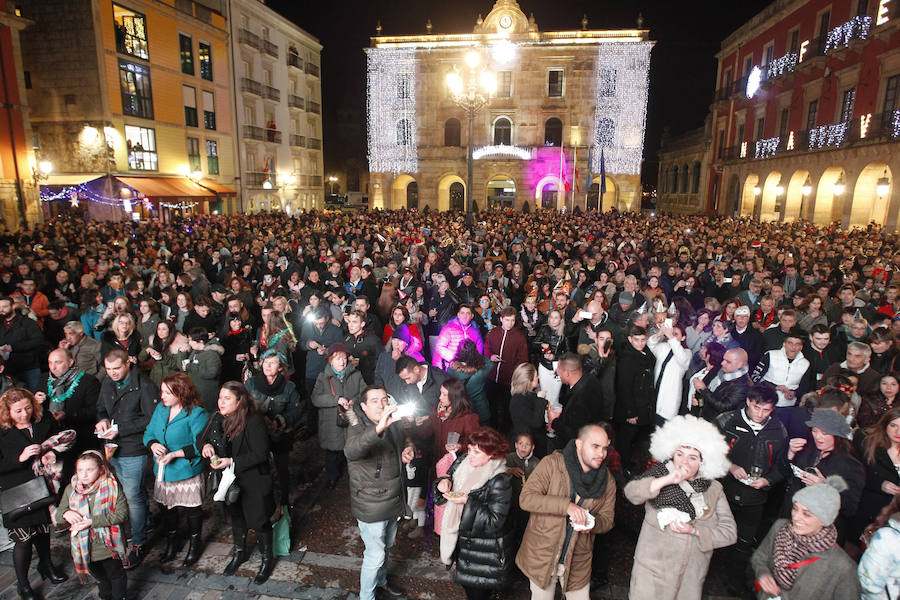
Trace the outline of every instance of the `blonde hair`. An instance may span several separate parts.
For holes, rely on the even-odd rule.
[[[33,411],[32,419],[34,423],[41,420],[43,415],[43,410],[41,405],[29,390],[22,388],[10,388],[0,396],[0,427],[10,430],[13,426],[10,410],[12,405],[23,400],[28,399],[31,403]]]
[[[511,378],[511,394],[521,394],[527,392],[531,389],[531,384],[537,372],[534,366],[530,363],[522,363],[515,368]]]

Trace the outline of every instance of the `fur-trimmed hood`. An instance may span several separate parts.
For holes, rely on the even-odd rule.
[[[662,463],[671,459],[679,446],[688,446],[696,449],[701,453],[702,461],[698,474],[700,478],[712,480],[726,475],[731,464],[727,457],[729,447],[724,437],[715,425],[703,419],[688,415],[673,417],[654,433],[651,438],[650,453],[655,460]]]

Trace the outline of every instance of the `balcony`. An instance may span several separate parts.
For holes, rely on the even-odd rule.
[[[268,40],[262,39],[261,44],[260,50],[264,53],[269,55],[277,59],[279,55],[279,50],[277,45],[273,43]]]
[[[276,129],[272,128],[265,128],[265,141],[271,143],[280,144],[282,141],[282,132]]]
[[[287,53],[287,66],[295,68],[301,71],[304,71],[304,62],[297,54]]]
[[[264,98],[263,84],[254,80],[245,77],[240,79],[240,88],[242,92],[247,92]]]
[[[311,101],[307,102],[307,111],[316,114],[321,114],[321,107],[319,103]]]
[[[280,102],[280,90],[271,86],[267,85],[262,85],[263,97],[276,102]]]
[[[309,137],[308,142],[307,148],[314,150],[321,150],[321,143],[322,145],[321,139]]]
[[[292,134],[290,136],[290,145],[293,147],[298,147],[302,148],[306,147],[306,137],[302,135]]]
[[[261,141],[265,140],[266,137],[264,128],[259,127],[250,125],[244,125],[242,131],[242,138],[249,139]]]
[[[799,54],[795,52],[790,52],[772,61],[768,66],[765,72],[765,77],[768,81],[787,73],[793,72],[798,62]]]
[[[309,177],[309,187],[321,187],[323,184],[323,177],[320,175],[313,175]]]
[[[851,42],[858,39],[863,40],[867,39],[873,23],[872,16],[864,15],[866,16],[856,16],[829,31],[825,41],[824,51],[827,53],[834,50],[849,48]]]
[[[305,110],[305,102],[304,98],[294,95],[288,95],[288,106],[291,108],[296,108],[301,110]]]
[[[273,180],[272,174],[268,172],[256,171],[246,171],[244,177],[243,184],[251,188],[262,188],[264,183],[264,182]]]
[[[248,30],[241,28],[238,33],[239,33],[239,42],[246,45],[257,49],[261,49],[261,39],[255,34]]]
[[[320,76],[320,70],[319,66],[309,62],[306,62],[306,72],[311,75],[318,77]]]

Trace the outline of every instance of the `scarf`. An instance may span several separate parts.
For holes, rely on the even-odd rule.
[[[81,379],[84,375],[84,371],[73,367],[68,370],[61,376],[57,378],[52,375],[52,373],[48,375],[47,388],[47,396],[49,400],[49,410],[52,412],[64,412],[65,408],[65,403],[75,392]]]
[[[710,392],[715,392],[720,385],[725,382],[737,379],[741,377],[749,372],[749,367],[745,365],[735,371],[728,373],[725,372],[720,369],[718,373],[714,378],[707,386]]]
[[[600,469],[590,469],[587,473],[583,470],[577,456],[575,440],[570,440],[563,449],[562,453],[569,478],[573,485],[575,494],[583,498],[600,498],[604,494],[607,484],[609,471],[605,464]]]
[[[504,458],[491,459],[482,467],[472,467],[466,456],[457,467],[452,476],[452,491],[468,493],[483,486],[491,479],[497,475],[506,473],[506,463]],[[446,502],[442,520],[440,542],[440,559],[446,565],[451,565],[457,544],[459,532],[459,524],[465,504]]]
[[[110,475],[99,477],[91,486],[86,488],[78,481],[77,476],[73,476],[69,501],[70,509],[75,511],[86,517],[105,517],[115,512],[118,493],[118,485],[116,479]],[[74,565],[80,578],[88,574],[88,562],[90,562],[90,542],[93,537],[107,547],[114,559],[122,560],[125,555],[124,539],[119,525],[107,527],[91,527],[71,534],[71,549]],[[89,499],[94,496],[93,509],[90,508]]]
[[[329,367],[335,375],[339,381],[339,382],[343,383],[345,378],[349,371],[347,367],[340,371],[337,371],[334,367],[329,365]]]
[[[746,407],[741,410],[740,415],[745,423],[750,429],[754,435],[758,434],[766,425],[771,417],[767,418],[763,423],[757,423],[750,418],[746,413]]]
[[[710,487],[712,481],[705,479],[697,478],[689,481],[683,481],[677,485],[668,485],[661,488],[656,498],[650,500],[651,505],[660,511],[670,508],[685,514],[689,517],[689,521],[695,519],[707,509],[703,495]],[[674,470],[674,464],[670,460],[665,463],[658,463],[654,465],[638,478],[642,479],[649,477],[656,478],[666,476]]]
[[[791,589],[798,575],[798,567],[794,565],[812,555],[824,552],[835,545],[837,540],[837,531],[833,524],[824,528],[816,534],[805,536],[799,535],[794,532],[791,522],[787,522],[776,534],[774,542],[773,557],[773,575],[778,585],[783,589]]]
[[[44,476],[48,481],[55,495],[60,489],[60,483],[63,467],[63,462],[58,460],[47,465],[43,463],[42,456],[51,450],[57,454],[70,450],[76,441],[76,431],[69,429],[49,437],[41,445],[41,453],[32,460],[32,469],[35,476]],[[49,508],[51,516],[51,520],[55,526],[56,503],[54,502]]]

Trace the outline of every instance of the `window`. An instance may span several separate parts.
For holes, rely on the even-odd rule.
[[[765,117],[761,117],[757,119],[756,130],[756,138],[754,138],[758,140],[763,139],[764,135],[765,125]]]
[[[773,61],[774,57],[774,41],[768,44],[764,49],[763,56],[763,70]]]
[[[719,132],[717,148],[717,158],[721,159],[724,153],[725,135],[725,131],[724,129]]]
[[[616,94],[617,73],[615,69],[602,69],[600,73],[599,90],[599,97],[614,97]]]
[[[859,0],[857,6],[857,16],[866,16],[868,12],[868,0]]]
[[[129,169],[136,170],[154,171],[158,169],[158,158],[156,148],[155,129],[126,125],[125,128],[125,134],[128,157]]]
[[[672,170],[672,176],[670,188],[670,193],[677,193],[678,189],[678,168],[676,165]]]
[[[113,11],[115,31],[116,47],[118,52],[147,60],[149,59],[148,45],[146,27],[146,20],[144,15],[113,3]]]
[[[494,145],[511,145],[511,133],[512,129],[511,122],[507,117],[501,117],[494,122],[494,132],[493,139]]]
[[[564,74],[563,70],[555,69],[548,72],[548,97],[563,97],[563,90]]]
[[[753,66],[753,58],[752,54],[745,57],[743,76],[745,77],[749,76],[751,70]]]
[[[781,110],[779,130],[779,136],[783,137],[787,135],[788,131],[789,123],[789,109],[790,108],[786,107]]]
[[[216,130],[216,120],[214,94],[208,91],[202,91],[204,111],[204,128],[210,130]]]
[[[840,122],[849,122],[853,115],[853,111],[855,100],[855,88],[851,88],[844,91],[841,105]]]
[[[198,45],[199,50],[198,54],[201,78],[209,81],[213,81],[213,74],[211,60],[211,49],[209,44],[201,42]]]
[[[682,166],[680,184],[680,193],[687,193],[688,189],[688,177],[689,179],[688,171],[688,167],[686,164]]]
[[[736,139],[737,145],[742,144],[745,140],[745,124],[741,123],[738,127],[737,136],[737,141]]]
[[[153,119],[153,114],[152,96],[149,70],[141,65],[120,61],[120,85],[123,109],[124,114],[139,117]]]
[[[597,145],[607,148],[611,148],[614,146],[615,134],[615,124],[613,120],[609,118],[603,118],[598,121],[596,132],[596,141]]]
[[[691,193],[699,193],[701,166],[699,162],[694,162],[692,166],[691,191]]]
[[[207,170],[210,175],[219,174],[219,168],[217,148],[217,141],[213,140],[207,140],[206,143],[207,165]]]
[[[823,44],[828,36],[830,23],[830,11],[826,11],[820,15],[819,20],[819,26],[818,37]]]
[[[896,111],[900,106],[900,79],[900,75],[895,75],[887,79],[884,99],[883,112],[887,113]]]
[[[799,46],[799,29],[796,29],[791,32],[790,37],[789,52],[794,53],[798,52]]]
[[[183,34],[179,34],[181,69],[182,73],[194,75],[194,63],[192,43],[191,37]]]
[[[401,73],[397,75],[397,98],[402,99],[410,99],[410,75],[407,73]]]
[[[183,100],[185,115],[185,124],[190,127],[198,127],[198,117],[196,103],[196,92],[195,88],[191,86],[183,85]]]
[[[407,146],[411,145],[411,130],[409,122],[407,119],[401,119],[397,124],[397,146]]]
[[[201,171],[202,167],[200,153],[200,144],[198,138],[188,137],[187,140],[187,149],[189,161],[189,167],[191,172]]]
[[[502,98],[507,98],[511,97],[512,77],[512,71],[499,71],[497,74],[497,97]]]
[[[545,146],[556,146],[558,147],[562,145],[562,131],[563,127],[560,119],[554,117],[547,120],[545,124],[545,138],[544,142]]]
[[[808,107],[806,127],[807,131],[814,129],[816,127],[817,121],[818,99],[809,102]]]
[[[726,90],[730,88],[732,81],[732,71],[729,67],[724,73],[723,78],[723,82],[721,88]]]
[[[445,122],[444,133],[444,146],[461,146],[461,125],[459,120],[455,118],[450,118]]]

